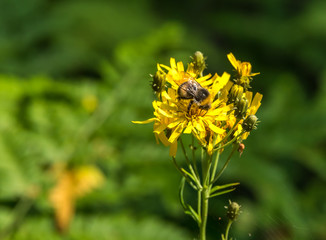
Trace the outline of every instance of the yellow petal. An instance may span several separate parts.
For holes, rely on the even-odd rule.
[[[191,64],[188,64],[187,69],[187,73],[191,74],[191,75],[196,72],[194,68],[194,64],[193,63],[189,63]]]
[[[209,143],[207,149],[208,154],[211,155],[213,154],[213,145],[212,141],[209,141]]]
[[[229,53],[227,56],[229,60],[233,67],[237,70],[239,67],[239,63],[238,62],[232,53]]]
[[[174,81],[176,80],[169,75],[171,77],[167,77],[166,79],[168,83],[170,83],[173,89],[178,89],[179,85]]]
[[[225,101],[226,102],[228,98],[227,99],[228,93],[233,85],[234,83],[232,81],[228,81],[224,88],[222,89],[221,90],[220,99],[221,101]]]
[[[162,97],[168,100],[171,100],[171,98],[166,91],[164,91],[160,94],[162,94]]]
[[[248,76],[255,76],[260,74],[260,72],[256,73],[252,73]]]
[[[169,88],[168,90],[168,94],[171,98],[172,99],[175,101],[177,99],[178,95],[177,96],[177,91],[172,88]]]
[[[156,135],[163,144],[165,146],[169,146],[170,144],[170,142],[169,142],[167,137],[166,136],[164,132],[160,132],[162,133],[156,134]]]
[[[202,145],[206,145],[206,131],[203,131],[199,133],[199,138],[202,143],[205,143]]]
[[[157,67],[158,71],[162,72],[163,74],[164,72],[162,68],[161,68],[160,64],[157,64]]]
[[[209,113],[205,115],[210,116],[211,116],[215,118],[215,120],[221,120],[225,119],[226,115],[225,113],[229,110],[229,107],[225,107],[221,108],[217,108],[213,110],[209,111]]]
[[[176,141],[177,139],[181,134],[183,130],[183,125],[185,124],[181,123],[173,130],[173,131],[169,139],[169,142],[172,143]]]
[[[159,144],[159,138],[157,133],[154,133],[155,139],[157,144]]]
[[[132,123],[139,124],[145,124],[156,121],[157,120],[159,119],[156,118],[152,118],[142,121],[132,121]]]
[[[174,58],[170,58],[170,65],[172,69],[176,69],[177,67],[176,62]]]
[[[225,130],[222,129],[216,126],[209,121],[205,121],[208,125],[211,130],[218,134],[220,134],[224,133]]]
[[[198,121],[197,121],[194,123],[193,123],[196,129],[200,132],[204,132],[205,130],[205,128],[202,121],[200,120]]]
[[[179,119],[178,119],[175,121],[169,124],[168,127],[169,128],[171,129],[175,127],[184,121],[185,120],[181,118]]]
[[[170,148],[169,155],[172,156],[176,156],[177,150],[177,141],[173,142],[170,146]]]
[[[254,98],[251,104],[250,110],[250,114],[255,114],[260,106],[261,104],[261,102],[263,95],[259,93],[256,93]]]
[[[157,110],[157,114],[158,112],[159,114],[165,116],[163,117],[171,118],[174,116],[170,114],[160,108],[158,108]]]
[[[245,94],[246,99],[247,98],[249,106],[251,106],[252,99],[253,93],[249,91],[248,90]]]
[[[229,74],[225,72],[224,72],[222,76],[223,77],[217,77],[214,82],[212,88],[212,94],[215,95],[222,89],[224,88],[229,81],[230,77],[230,74]],[[218,76],[217,73],[216,76]]]
[[[165,125],[167,124],[156,124],[158,125],[154,126],[154,128],[153,132],[159,134],[165,130],[167,126]]]
[[[250,134],[250,132],[247,132],[245,133],[240,137],[244,140],[248,139],[247,138]]]
[[[204,76],[197,79],[196,80],[197,82],[201,84],[201,86],[205,87],[211,84],[212,84],[212,80],[208,78],[212,77],[211,76],[211,74],[208,74]]]
[[[191,122],[188,122],[188,124],[185,130],[184,131],[185,134],[189,134],[193,131],[192,130],[193,127]]]
[[[152,104],[153,108],[156,110],[158,107],[158,102],[157,101],[153,101]]]
[[[222,77],[220,79],[220,84],[224,86],[223,87],[227,84],[230,78],[230,74],[226,73],[227,72],[223,72]]]
[[[182,62],[178,62],[177,65],[177,70],[180,72],[184,72],[184,67]]]

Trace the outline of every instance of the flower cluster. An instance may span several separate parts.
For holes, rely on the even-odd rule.
[[[250,85],[253,76],[260,74],[258,73],[251,73],[252,65],[248,62],[242,62],[237,60],[231,52],[227,56],[229,60],[235,69],[236,73],[233,79],[232,79],[234,83],[232,87],[229,92],[228,98],[228,102],[234,104],[234,110],[233,115],[230,116],[231,123],[237,122],[237,119],[239,123],[235,128],[236,130],[234,135],[239,136],[241,135],[241,138],[237,140],[240,142],[248,137],[251,130],[255,129],[258,122],[258,118],[255,115],[257,111],[261,104],[262,94],[256,93],[254,97],[252,92],[247,90],[252,87]]]
[[[178,62],[173,58],[170,59],[170,66],[158,64],[156,73],[153,77],[152,87],[158,99],[153,101],[154,117],[144,121],[134,121],[134,123],[144,124],[154,122],[154,133],[157,140],[170,147],[170,155],[175,157],[177,150],[177,145],[179,137],[183,134],[193,134],[199,142],[201,146],[205,148],[208,154],[212,155],[214,151],[221,151],[227,142],[234,141],[240,142],[247,138],[251,130],[256,128],[257,121],[257,117],[254,115],[259,108],[262,95],[257,93],[253,99],[253,93],[248,91],[253,76],[257,75],[257,73],[251,73],[251,64],[247,62],[241,62],[236,60],[232,53],[227,56],[237,72],[231,81],[231,75],[225,72],[220,76],[216,74],[203,75],[203,72],[206,67],[205,58],[200,52],[196,52],[192,58],[186,69],[182,62]]]

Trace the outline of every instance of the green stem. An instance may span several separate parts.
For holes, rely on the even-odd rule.
[[[197,187],[197,183],[195,179],[194,178],[190,178],[186,173],[182,171],[182,168],[180,168],[176,161],[175,157],[172,156],[173,163],[176,168],[180,173],[187,181],[194,189],[198,189]],[[192,182],[193,180],[195,183],[195,184]]]
[[[224,148],[235,142],[239,137],[243,135],[246,131],[242,131],[239,135],[235,136],[234,138],[224,145],[220,146],[216,148],[214,148],[214,151],[216,151]]]
[[[194,135],[192,135],[192,147],[191,145],[192,151],[192,161],[195,172],[197,176],[199,176],[199,172],[198,172],[196,159],[195,150],[196,150],[195,147]]]
[[[185,148],[181,137],[177,140],[179,140],[182,150],[186,160],[187,164],[190,165],[190,162],[187,154]]]
[[[197,202],[198,200],[197,205],[197,210],[200,222],[197,224],[199,224],[199,228],[200,227],[202,219],[201,210],[201,199],[202,189],[199,189],[197,192]]]
[[[186,151],[181,137],[180,136],[179,140],[181,147],[187,163],[188,167],[191,172],[192,175],[195,180],[197,187],[200,188],[201,186],[199,179],[199,177],[194,170],[194,169],[190,162]]]
[[[204,186],[208,187],[209,183],[210,171],[212,159],[212,156],[208,154],[203,149],[204,154],[202,154],[202,184],[203,188]]]
[[[234,145],[232,150],[229,156],[221,170],[219,172],[213,180],[214,181],[209,182],[212,184],[214,184],[224,171],[229,163],[233,154],[237,148],[237,145]]]
[[[219,157],[220,153],[221,152],[217,151],[215,159],[213,168],[211,176],[211,182],[214,178],[216,173],[219,160]]]
[[[209,189],[206,185],[206,187],[204,187],[201,193],[201,214],[200,231],[199,240],[206,240],[206,230],[208,211],[208,207],[209,193]]]
[[[172,158],[174,165],[176,168],[181,174],[182,175],[186,178],[187,178],[184,173],[183,173],[181,169],[177,163],[175,157],[172,156]]]
[[[203,187],[201,193],[201,220],[199,228],[200,228],[199,240],[206,240],[206,229],[208,212],[209,200],[210,189],[209,178],[209,171],[211,163],[210,158],[211,160],[211,156],[208,157],[206,153],[205,156],[202,152],[202,185]]]
[[[29,210],[30,210],[35,201],[35,199],[27,196],[23,196],[18,203],[15,208],[15,217],[11,223],[4,229],[0,232],[0,239],[7,239],[8,236],[12,236],[17,230],[22,223]]]
[[[225,240],[228,240],[228,237],[229,231],[233,221],[231,220],[229,220],[228,223],[225,234]]]
[[[237,125],[241,120],[242,119],[237,119],[235,123],[231,129],[229,130],[227,134],[217,145],[219,145],[224,142],[224,140],[228,138],[231,134]]]

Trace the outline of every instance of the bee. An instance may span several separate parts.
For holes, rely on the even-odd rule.
[[[189,114],[192,105],[195,104],[201,109],[206,110],[210,109],[211,105],[210,104],[210,95],[209,91],[205,88],[202,87],[197,81],[192,78],[187,81],[183,83],[179,86],[178,91],[177,90],[180,99],[191,99],[187,109]]]

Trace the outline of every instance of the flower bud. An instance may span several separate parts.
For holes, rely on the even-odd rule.
[[[258,118],[254,115],[249,115],[244,121],[242,124],[242,128],[246,131],[248,132],[252,131],[252,130],[257,128]]]
[[[243,143],[239,143],[238,150],[239,154],[240,152],[240,158],[245,148],[245,145]]]
[[[206,67],[206,65],[205,61],[206,57],[204,57],[204,56],[200,51],[196,51],[192,57],[191,56],[192,61],[191,64],[193,64],[193,67],[197,74],[202,75],[203,72]]]
[[[236,102],[240,100],[241,99],[242,99],[243,94],[244,90],[243,87],[237,84],[234,84],[231,89],[228,95],[228,99],[227,104],[235,103]]]
[[[246,92],[250,87],[251,89],[250,83],[252,79],[252,75],[253,76],[257,74],[251,74],[252,67],[250,63],[248,62],[241,62],[243,63],[239,64],[238,75],[235,80],[235,83],[241,85],[244,89]]]
[[[237,219],[237,218],[241,212],[240,210],[241,206],[237,203],[235,202],[231,202],[229,199],[229,205],[225,208],[227,208],[227,216],[229,219],[229,220],[233,221]]]
[[[234,114],[237,119],[244,119],[247,113],[248,107],[249,107],[249,103],[247,99],[244,97],[242,97],[240,101],[235,102],[235,110]]]
[[[242,62],[240,65],[240,72],[241,76],[251,76],[251,72],[252,68],[251,64],[248,62]]]
[[[151,83],[152,88],[154,92],[154,93],[158,94],[162,92],[164,88],[165,84],[165,74],[159,71],[157,71],[154,76],[152,74],[151,76],[153,79]]]

